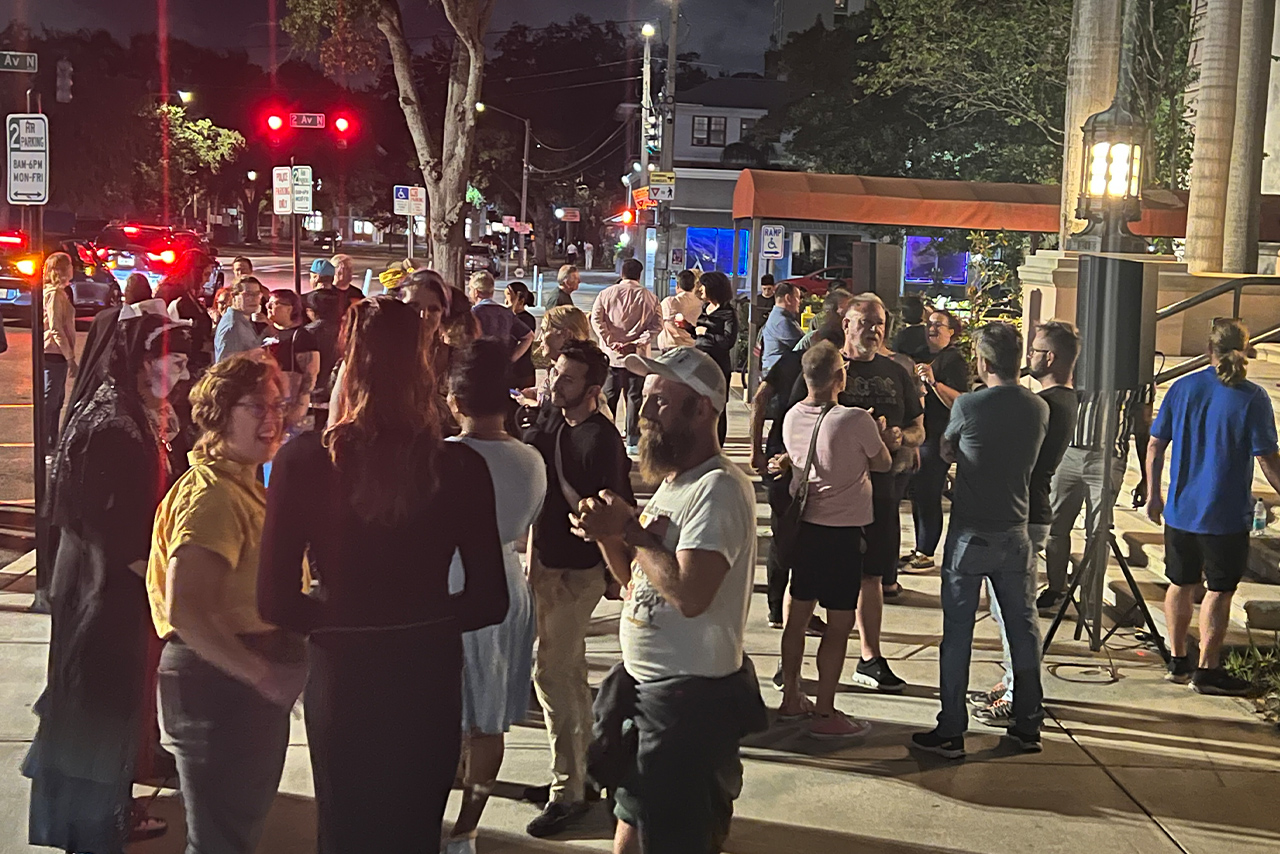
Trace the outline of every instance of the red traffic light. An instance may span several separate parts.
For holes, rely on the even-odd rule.
[[[351,123],[349,119],[345,116],[338,116],[333,123],[335,130],[344,134],[350,129]]]
[[[273,131],[279,131],[284,125],[284,120],[282,116],[274,113],[267,116],[266,123],[268,128]]]
[[[634,221],[634,213],[629,209],[622,212],[620,216],[621,223],[629,225]]]

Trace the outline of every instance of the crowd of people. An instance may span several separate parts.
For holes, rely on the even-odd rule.
[[[555,302],[536,323],[527,286],[509,283],[499,303],[492,275],[476,272],[463,290],[428,268],[406,267],[389,294],[364,298],[346,255],[313,264],[311,292],[265,291],[244,257],[207,310],[200,300],[210,261],[188,252],[156,294],[131,279],[124,305],[96,317],[78,365],[72,337],[64,369],[76,377],[51,463],[49,515],[58,544],[46,593],[53,620],[47,686],[34,708],[41,720],[22,772],[31,779],[30,842],[73,852],[111,853],[168,829],[131,798],[134,781],[174,782],[183,794],[188,851],[246,854],[255,850],[282,776],[293,704],[303,701],[322,853],[391,850],[470,852],[503,763],[505,733],[528,716],[532,686],[551,748],[550,781],[523,793],[541,808],[526,830],[543,838],[569,831],[606,792],[617,819],[614,852],[720,851],[742,786],[741,739],[771,723],[744,640],[756,566],[756,488],[723,450],[732,352],[740,334],[731,281],[721,273],[680,274],[677,294],[658,302],[632,258],[586,314],[572,303],[581,277],[571,264],[560,271]],[[1040,616],[1066,589],[1052,566],[1048,592],[1037,591],[1037,552],[1059,556],[1083,503],[1099,514],[1101,466],[1122,459],[1151,418],[1149,389],[1120,397],[1120,438],[1098,436],[1098,401],[1070,385],[1081,342],[1070,323],[1037,325],[1027,348],[1014,325],[992,321],[970,331],[972,367],[957,345],[964,328],[955,314],[907,299],[897,335],[881,298],[832,287],[810,331],[800,325],[798,291],[774,283],[758,349],[767,370],[751,404],[751,462],[769,494],[774,532],[767,561],[768,625],[781,629],[777,721],[803,724],[814,739],[857,739],[872,726],[835,708],[852,630],[859,630],[855,683],[882,693],[905,690],[880,648],[886,603],[902,594],[898,573],[931,571],[940,543],[943,623],[937,728],[912,737],[912,747],[959,759],[970,717],[1003,729],[1021,750],[1039,751],[1042,708]],[[1218,321],[1209,342],[1210,367],[1174,383],[1149,434],[1147,514],[1167,527],[1171,678],[1204,693],[1237,694],[1247,687],[1221,669],[1221,647],[1232,596],[1247,560],[1253,458],[1280,488],[1280,453],[1268,395],[1246,379],[1248,332],[1236,321]],[[984,587],[1004,645],[1005,677],[989,691],[968,693],[974,619]],[[593,612],[604,597],[621,598],[620,658],[592,696],[585,646]],[[1197,588],[1204,581],[1199,661],[1188,659],[1187,635]],[[806,635],[820,636],[812,700],[800,677]],[[899,504],[912,499],[915,545],[902,556]],[[446,835],[444,816],[451,789],[462,788],[460,808]],[[952,466],[950,521],[943,539],[942,501]],[[67,275],[56,256],[45,267],[49,284]],[[632,477],[654,492],[639,508]],[[1165,503],[1163,455],[1174,459]],[[1039,392],[1019,384],[1025,362]],[[45,346],[63,353],[62,329]]]

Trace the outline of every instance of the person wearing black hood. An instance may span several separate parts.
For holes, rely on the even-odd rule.
[[[212,273],[213,261],[208,255],[198,249],[189,249],[181,255],[169,274],[156,289],[155,296],[163,301],[171,316],[192,322],[191,337],[190,370],[193,380],[199,377],[213,361],[214,328],[212,320],[201,302],[202,290]]]
[[[168,397],[187,376],[190,331],[165,317],[146,314],[119,322],[113,340],[108,371],[70,415],[54,457],[48,513],[59,534],[50,590],[52,618],[47,684],[34,709],[41,721],[21,771],[32,781],[28,838],[32,844],[97,854],[121,853],[128,838],[148,838],[164,833],[165,823],[133,810],[131,794],[140,749],[151,726],[147,718],[148,649],[153,634],[143,579],[156,507],[172,480],[171,440],[178,428]]]

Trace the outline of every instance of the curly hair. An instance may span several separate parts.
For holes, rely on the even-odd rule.
[[[1220,318],[1214,321],[1209,340],[1209,352],[1217,361],[1215,371],[1219,380],[1229,387],[1236,387],[1247,379],[1249,339],[1249,332],[1243,321],[1227,318]]]
[[[196,449],[214,458],[222,454],[234,407],[248,396],[259,392],[274,383],[282,396],[287,396],[288,392],[283,375],[274,359],[259,350],[234,355],[210,367],[191,391],[192,418],[201,431]]]

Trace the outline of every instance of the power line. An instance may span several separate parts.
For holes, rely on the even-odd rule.
[[[562,91],[582,88],[641,79],[641,75],[635,75],[626,77],[612,78],[604,80],[585,83],[537,89],[511,93],[504,93],[510,95],[521,95],[540,94],[546,92]]]
[[[503,78],[506,82],[544,77],[592,70],[626,64],[639,64],[640,61],[635,59],[626,59],[587,67],[583,67],[538,73],[525,75],[509,76]]]

